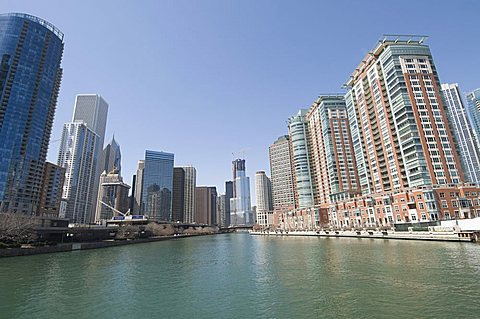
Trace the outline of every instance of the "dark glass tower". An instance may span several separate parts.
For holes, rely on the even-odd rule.
[[[32,215],[36,212],[38,206],[46,157],[62,74],[61,63],[63,51],[63,33],[47,21],[27,14],[10,13],[0,15],[0,212],[20,213]]]

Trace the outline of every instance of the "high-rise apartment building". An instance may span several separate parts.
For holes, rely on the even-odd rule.
[[[306,117],[308,110],[303,109],[298,112],[298,114],[289,118],[288,122],[289,132],[292,150],[292,155],[295,180],[295,197],[298,208],[306,208],[314,206],[314,194],[313,173],[311,169],[312,162],[312,158],[308,127],[308,123]]]
[[[47,161],[45,165],[43,183],[41,189],[40,200],[37,212],[37,216],[59,217],[60,204],[62,196],[63,186],[65,178],[65,169],[59,166]]]
[[[480,88],[471,92],[466,95],[467,103],[467,112],[475,135],[478,143],[480,144]],[[477,144],[477,147],[480,148],[480,145]]]
[[[118,212],[127,213],[129,206],[128,191],[129,193],[130,186],[124,183],[122,178],[115,169],[114,171],[108,173],[104,171],[100,177],[100,182],[95,221],[97,222],[109,220],[114,216],[120,215]]]
[[[121,153],[120,146],[115,139],[115,137],[112,137],[112,140],[107,144],[103,150],[103,166],[100,171],[109,173],[115,171],[121,176]]]
[[[226,214],[225,208],[226,198],[225,194],[222,194],[217,196],[217,211],[216,209],[217,218],[216,216],[217,224],[221,227],[229,227],[226,224],[225,218]]]
[[[212,225],[217,223],[216,219],[217,213],[217,194],[216,187],[200,186],[195,188],[195,215],[194,222],[198,224],[205,224]]]
[[[442,84],[441,86],[446,103],[447,113],[449,116],[452,126],[452,130],[457,142],[457,149],[460,155],[460,159],[465,177],[465,181],[476,183],[480,183],[480,153],[479,144],[469,121],[466,109],[463,103],[458,85],[459,84]]]
[[[359,185],[353,150],[353,145],[349,126],[345,101],[343,95],[320,95],[310,108],[306,115],[306,120],[308,124],[308,135],[311,147],[310,155],[310,162],[313,180],[314,198],[314,204],[326,207],[330,202],[335,201],[340,198],[353,197],[358,191]]]
[[[361,190],[365,194],[373,192],[384,192],[409,187],[416,187],[434,185],[455,184],[463,181],[463,175],[441,94],[441,88],[436,68],[429,47],[423,43],[424,37],[385,36],[372,51],[368,53],[347,82],[346,101]]]
[[[191,166],[182,167],[185,173],[184,178],[184,206],[183,210],[184,214],[184,222],[190,223],[194,222],[195,210],[196,204],[195,206],[196,182],[196,169]]]
[[[269,148],[269,154],[271,178],[272,190],[273,209],[277,212],[285,212],[295,208],[295,202],[294,173],[292,159],[292,152],[289,135],[285,135],[278,138]]]
[[[143,175],[141,209],[142,213],[152,218],[163,221],[170,221],[172,217],[172,202],[174,154],[170,153],[147,150],[145,153],[145,157]]]
[[[63,40],[63,33],[49,22],[31,15],[18,13],[0,14],[0,202],[0,212],[33,215],[37,212],[39,203],[45,163],[60,85],[62,74],[61,63],[64,45]]]
[[[233,197],[230,201],[230,225],[236,226],[239,225],[252,225],[254,222],[253,214],[251,208],[250,185],[249,177],[246,176],[246,168],[244,159],[237,159],[232,162],[232,168],[234,180],[233,181]]]
[[[58,159],[58,165],[64,167],[66,171],[61,214],[74,223],[92,223],[95,217],[101,169],[102,153],[108,109],[108,104],[100,95],[94,94],[76,95],[74,114],[71,123],[64,124]]]

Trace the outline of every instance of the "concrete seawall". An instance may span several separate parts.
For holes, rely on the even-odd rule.
[[[160,241],[190,237],[210,235],[214,234],[191,234],[185,235],[163,236],[130,240],[118,240],[116,241],[110,240],[94,242],[64,243],[59,244],[52,246],[37,246],[30,248],[12,248],[0,249],[0,257],[7,257],[24,256],[40,254],[62,252],[67,252],[71,251],[92,249],[105,248],[125,245],[145,243]]]
[[[359,238],[382,239],[409,240],[438,241],[465,242],[477,242],[479,238],[479,234],[474,232],[465,232],[461,233],[447,232],[405,232],[383,231],[288,231],[266,232],[256,231],[252,231],[251,235],[278,236],[310,236],[330,238]]]

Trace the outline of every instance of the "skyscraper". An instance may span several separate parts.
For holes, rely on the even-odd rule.
[[[44,177],[42,186],[41,190],[40,201],[37,213],[38,216],[43,216],[58,217],[59,215],[60,206],[65,176],[65,169],[59,166],[49,162],[46,162],[44,173]]]
[[[233,182],[231,181],[226,181],[225,184],[225,227],[227,227],[232,224],[231,223],[230,218],[231,212],[231,208],[230,204],[231,200],[233,197]]]
[[[234,180],[233,183],[233,197],[230,201],[230,225],[236,226],[239,225],[251,225],[254,223],[252,210],[251,209],[250,184],[249,177],[246,176],[246,168],[244,159],[237,159],[232,162],[232,168]]]
[[[468,119],[467,112],[462,100],[458,84],[442,84],[441,86],[445,99],[447,109],[450,120],[453,126],[452,130],[458,144],[458,150],[460,154],[460,158],[465,176],[466,181],[474,183],[480,183],[480,144],[479,144]]]
[[[65,217],[69,218],[73,223],[89,223],[94,222],[101,170],[102,154],[108,109],[108,104],[100,95],[94,94],[76,95],[74,114],[71,122],[64,125],[58,159],[58,165],[66,168],[66,178],[64,187],[63,198],[65,204],[61,210]]]
[[[185,175],[184,184],[184,207],[183,211],[184,213],[184,217],[183,221],[191,224],[194,220],[195,213],[195,209],[196,205],[195,205],[196,173],[196,169],[191,166],[185,166],[187,167],[182,167],[184,171]]]
[[[145,159],[143,173],[143,180],[141,208],[142,213],[158,220],[166,221],[170,221],[172,217],[172,202],[173,178],[174,154],[170,153],[147,150],[145,153]]]
[[[196,187],[195,194],[195,215],[194,222],[201,224],[205,224],[212,225],[217,223],[216,219],[217,213],[217,194],[216,187],[200,186]]]
[[[472,126],[473,131],[476,137],[478,143],[480,143],[480,88],[471,92],[466,95],[467,103],[467,113]],[[480,145],[477,144],[477,147],[480,148]]]
[[[271,183],[270,179],[266,175],[264,171],[257,171],[255,177],[256,201],[257,204],[255,212],[256,212],[256,219],[257,223],[261,226],[268,226],[270,223],[269,216],[273,215],[273,209],[272,194]]]
[[[119,176],[121,173],[121,154],[120,147],[114,137],[112,137],[112,140],[107,144],[103,150],[103,166],[100,171],[109,173],[115,170]]]
[[[185,171],[180,167],[174,167],[173,176],[173,183],[172,206],[172,221],[176,222],[177,221],[184,221],[184,211],[185,177]]]
[[[441,87],[429,46],[424,44],[425,37],[418,36],[385,36],[357,67],[346,84],[348,89],[346,100],[361,189],[364,193],[389,191],[409,187],[436,185],[455,184],[463,181],[463,175],[447,117],[441,96]]]
[[[144,214],[142,210],[141,201],[142,203],[143,183],[143,176],[144,172],[145,162],[144,160],[139,160],[138,163],[136,176],[135,181],[135,191],[133,195],[134,197],[133,212],[137,214]]]
[[[58,165],[65,168],[65,181],[63,186],[62,201],[60,211],[60,216],[67,218],[74,223],[90,223],[96,210],[95,201],[97,194],[94,184],[96,173],[98,157],[98,153],[95,152],[98,139],[97,135],[83,122],[77,122],[64,124],[58,159]]]
[[[188,166],[186,167],[174,167],[173,184],[172,216],[172,221],[181,221],[191,223],[194,221],[195,201],[196,173],[195,167]]]
[[[270,178],[266,175],[264,171],[257,171],[255,176],[256,186],[256,195],[257,211],[269,211],[273,210],[272,196],[271,187],[271,183]]]
[[[217,219],[217,224],[221,227],[227,227],[225,220],[226,213],[225,210],[225,202],[226,204],[225,198],[226,200],[225,194],[222,194],[217,196],[217,211],[216,209],[217,216],[216,221]]]
[[[276,212],[286,212],[295,208],[295,202],[294,173],[292,159],[292,153],[289,136],[285,135],[278,138],[269,148],[270,167],[272,188],[273,207]]]
[[[311,146],[310,162],[314,187],[314,203],[323,207],[327,207],[330,202],[335,201],[340,198],[355,196],[359,188],[358,176],[354,160],[353,145],[349,127],[345,101],[342,95],[334,94],[329,95],[320,95],[314,102],[307,113],[306,118],[308,125],[308,135]]]
[[[292,152],[295,182],[295,195],[298,208],[304,208],[313,207],[314,203],[314,189],[313,178],[311,168],[311,151],[310,147],[308,126],[306,116],[308,110],[303,109],[298,112],[298,114],[289,118],[288,122],[291,144],[292,142]]]
[[[26,14],[14,13],[0,14],[0,177],[0,212],[17,213],[32,215],[37,213],[46,157],[62,74],[61,63],[64,45],[62,32],[50,23],[37,17]]]
[[[125,213],[128,211],[129,207],[128,194],[130,186],[124,183],[122,177],[115,170],[108,173],[105,170],[100,177],[100,182],[95,220],[96,222],[108,220],[115,216],[119,215],[118,211]]]

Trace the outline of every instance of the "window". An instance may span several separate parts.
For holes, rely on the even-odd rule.
[[[424,209],[424,204],[423,203],[419,203],[419,209]]]
[[[442,200],[442,208],[448,208],[448,204],[446,200]]]
[[[444,214],[445,220],[450,220],[450,215],[448,211],[445,211]]]
[[[445,193],[441,192],[439,194],[440,198],[444,198],[445,197]]]

